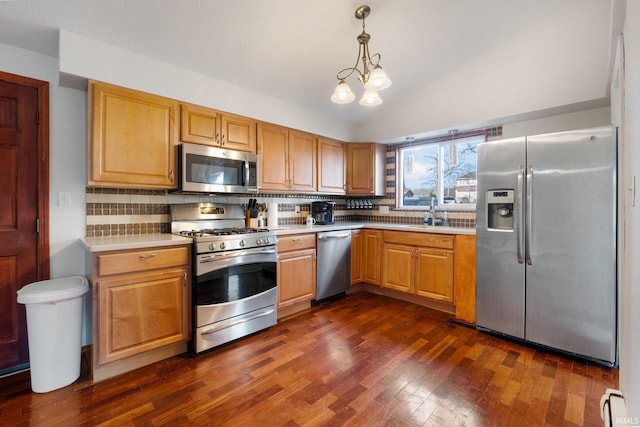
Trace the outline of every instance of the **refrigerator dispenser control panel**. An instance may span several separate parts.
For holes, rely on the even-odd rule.
[[[495,189],[487,191],[487,229],[498,231],[513,231],[514,189]]]

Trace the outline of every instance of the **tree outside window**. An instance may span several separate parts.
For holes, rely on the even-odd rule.
[[[399,184],[398,207],[424,208],[431,206],[432,200],[435,205],[446,203],[476,203],[476,148],[479,143],[484,142],[484,134],[475,137],[415,145],[399,148],[397,154],[398,163],[397,167]]]

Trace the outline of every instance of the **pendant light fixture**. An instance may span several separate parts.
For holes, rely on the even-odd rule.
[[[356,72],[359,81],[363,84],[365,91],[359,103],[365,106],[374,106],[383,103],[377,91],[387,89],[391,84],[391,80],[389,79],[379,63],[381,58],[380,54],[376,53],[371,57],[368,45],[371,36],[365,31],[365,19],[370,13],[370,6],[363,5],[356,9],[355,16],[357,19],[362,20],[362,31],[357,37],[359,48],[355,66],[346,68],[337,73],[338,84],[331,98],[334,103],[343,104],[350,103],[355,99],[355,95],[345,81]],[[359,64],[362,59],[362,70],[358,69]]]

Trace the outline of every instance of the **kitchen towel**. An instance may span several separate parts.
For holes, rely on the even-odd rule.
[[[278,227],[278,203],[268,203],[267,214],[267,226],[269,229],[273,229]]]

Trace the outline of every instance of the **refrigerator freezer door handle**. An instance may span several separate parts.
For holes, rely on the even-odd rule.
[[[522,252],[523,254],[522,245],[523,241],[522,234],[523,226],[522,221],[524,216],[523,211],[524,202],[523,197],[524,165],[520,165],[518,173],[517,180],[516,209],[515,207],[516,215],[516,224],[515,222],[517,241],[517,259],[519,264],[523,264],[523,259]]]
[[[531,249],[532,227],[532,201],[533,173],[534,171],[533,166],[529,165],[527,170],[526,185],[527,186],[526,193],[526,209],[527,211],[525,217],[526,222],[525,241],[525,255],[527,265],[532,265]]]

